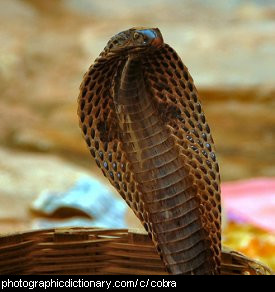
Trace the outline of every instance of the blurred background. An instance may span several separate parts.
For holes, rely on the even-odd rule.
[[[0,0],[0,224],[0,234],[63,225],[94,225],[94,220],[103,212],[107,199],[101,203],[103,209],[97,210],[102,190],[109,187],[91,158],[78,127],[77,98],[82,77],[88,68],[103,49],[110,37],[118,32],[134,26],[158,27],[164,36],[164,40],[176,50],[189,69],[199,91],[203,106],[215,141],[222,177],[225,216],[223,238],[225,244],[267,264],[275,270],[275,223],[274,219],[275,209],[275,114],[275,6],[272,0],[251,1],[239,0],[226,1],[210,0],[153,0],[149,1],[103,0],[96,1],[88,0]],[[115,227],[136,227],[139,223],[127,208],[119,202],[117,209],[119,215],[114,215],[114,207],[108,211],[113,218],[123,217]],[[83,194],[87,194],[87,190],[99,200],[88,203],[92,206],[88,212],[76,199]],[[95,188],[90,176],[97,178],[103,184]],[[242,214],[242,210],[246,209],[247,201],[251,205],[250,214]],[[110,190],[108,195],[120,198]],[[97,225],[109,226],[105,221]]]

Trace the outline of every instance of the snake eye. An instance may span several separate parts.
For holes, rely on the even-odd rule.
[[[139,39],[141,35],[139,33],[135,32],[133,36],[134,41],[135,40],[138,40]]]
[[[136,42],[137,41],[142,44],[147,44],[147,43],[149,39],[147,36],[141,33],[137,32],[135,32],[133,36],[133,38]]]

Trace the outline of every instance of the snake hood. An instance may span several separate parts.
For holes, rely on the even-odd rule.
[[[109,41],[106,47],[84,76],[78,101],[78,114],[83,135],[92,156],[98,166],[137,216],[150,236],[168,272],[172,274],[219,274],[221,259],[221,216],[219,167],[216,159],[214,143],[192,77],[176,52],[168,45],[164,43],[160,31],[155,28],[132,28],[116,35]]]

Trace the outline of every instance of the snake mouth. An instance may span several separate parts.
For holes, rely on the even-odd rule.
[[[151,51],[153,52],[161,48],[162,44],[158,41],[153,40],[149,45],[134,46],[127,49],[126,52],[130,54],[133,53],[147,53]]]
[[[107,56],[107,58],[111,58],[115,57],[126,58],[130,56],[131,55],[132,56],[136,55],[136,57],[142,56],[142,55],[155,52],[160,49],[163,45],[160,41],[154,41],[154,43],[150,45],[130,46],[129,46],[126,48],[118,48],[109,52]]]

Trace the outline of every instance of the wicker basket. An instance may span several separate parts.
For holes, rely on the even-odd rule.
[[[59,229],[42,230],[8,235],[0,237],[0,274],[69,274],[71,275],[76,274],[80,275],[89,274],[102,274],[161,275],[167,274],[161,261],[152,243],[147,234],[137,231],[129,231],[125,229],[118,230],[110,229],[80,228],[57,228]],[[224,250],[222,256],[222,274],[232,275],[236,274],[241,275],[241,274],[256,275],[271,274],[271,272],[267,267],[236,252],[228,250]]]

